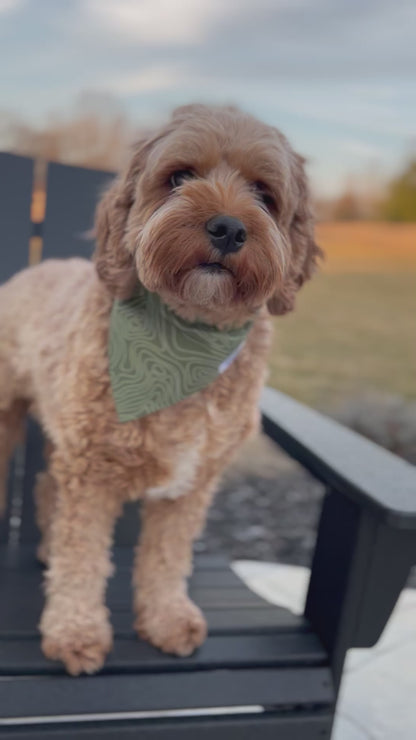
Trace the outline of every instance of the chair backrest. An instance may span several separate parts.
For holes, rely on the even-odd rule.
[[[1,227],[0,248],[0,283],[4,282],[16,272],[27,266],[29,257],[29,241],[32,231],[30,216],[33,176],[33,160],[28,158],[6,153],[0,153],[0,223]]]
[[[51,162],[48,166],[47,176],[46,213],[42,231],[43,242],[42,259],[57,258],[65,258],[77,256],[90,258],[92,250],[92,242],[88,240],[86,234],[93,227],[94,210],[101,193],[114,176],[114,173],[64,165]]]
[[[5,282],[16,272],[27,266],[29,258],[29,242],[32,231],[30,216],[33,176],[33,160],[28,158],[0,152],[0,223],[1,227],[0,248],[0,283]],[[6,513],[4,518],[0,520],[0,543],[5,543],[8,537],[12,503],[18,470],[14,458],[10,467],[8,482],[8,495]]]
[[[92,242],[88,240],[87,234],[93,226],[94,210],[101,193],[114,176],[114,173],[64,165],[50,162],[47,171],[46,200],[46,209],[44,222],[36,230],[43,238],[42,259],[78,256],[90,258],[92,250]],[[42,454],[43,440],[41,431],[34,421],[28,423],[23,483],[23,501],[21,513],[20,541],[25,543],[38,541],[39,534],[35,521],[33,490],[37,472],[43,467]],[[116,534],[116,543],[120,545],[134,544],[138,535],[138,517],[135,507],[126,507],[125,513],[118,523]],[[16,186],[16,200],[21,207],[21,214],[29,212],[31,183],[27,189],[29,194],[26,199],[19,195],[20,191]],[[26,258],[23,264],[16,260],[16,264],[10,259],[9,275],[27,264],[27,237],[26,242]],[[18,246],[22,242],[20,238],[14,240]],[[4,180],[1,169],[0,181]]]

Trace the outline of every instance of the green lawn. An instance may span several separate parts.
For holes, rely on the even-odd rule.
[[[349,273],[321,273],[299,293],[297,309],[293,314],[275,320],[274,344],[270,359],[270,373],[269,384],[319,408],[328,409],[347,398],[369,390],[398,394],[410,398],[416,398],[416,277],[414,271],[407,272]]]

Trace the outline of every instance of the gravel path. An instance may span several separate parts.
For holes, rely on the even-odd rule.
[[[245,447],[242,454],[224,480],[211,509],[203,537],[197,545],[197,551],[208,553],[224,552],[232,559],[254,559],[304,565],[309,565],[314,542],[324,488],[304,470],[291,460],[265,437],[261,437]]]
[[[323,492],[323,486],[302,471],[283,471],[278,477],[270,479],[263,478],[255,475],[236,475],[225,481],[210,512],[204,537],[200,543],[200,550],[209,553],[224,551],[232,559],[253,559],[303,565],[309,565],[315,539],[315,534]]]

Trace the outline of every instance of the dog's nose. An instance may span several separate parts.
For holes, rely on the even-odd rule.
[[[208,232],[212,246],[219,250],[223,254],[238,251],[243,245],[247,237],[247,232],[245,226],[239,219],[224,215],[218,215],[208,220],[205,225],[206,231]]]

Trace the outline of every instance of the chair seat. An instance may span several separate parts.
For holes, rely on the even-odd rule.
[[[192,657],[181,659],[166,655],[138,638],[132,628],[133,616],[131,605],[131,576],[132,554],[130,548],[116,548],[114,553],[115,573],[109,583],[107,598],[115,634],[114,648],[102,672],[126,671],[181,670],[230,666],[259,665],[322,665],[326,658],[324,651],[304,618],[296,616],[286,609],[271,605],[250,591],[221,558],[197,556],[194,573],[190,580],[190,594],[203,611],[208,621],[209,639]],[[40,636],[37,628],[43,603],[42,583],[43,567],[36,561],[34,547],[21,546],[14,551],[0,550],[0,581],[3,597],[0,601],[0,675],[43,673],[49,674],[64,673],[63,667],[45,659],[40,650]]]
[[[159,711],[261,705],[279,709],[303,705],[330,708],[333,700],[332,686],[327,655],[306,620],[283,608],[272,606],[249,590],[221,558],[198,556],[190,585],[190,594],[205,613],[210,634],[204,645],[187,659],[165,655],[137,637],[132,628],[133,616],[131,608],[131,548],[116,548],[114,553],[115,573],[109,584],[107,598],[115,634],[114,648],[99,676],[74,679],[66,676],[62,665],[45,659],[41,652],[37,626],[42,608],[42,568],[36,560],[34,546],[0,549],[0,676],[2,699],[0,703],[0,724],[8,724],[13,717],[25,718],[42,717],[101,715]]]

